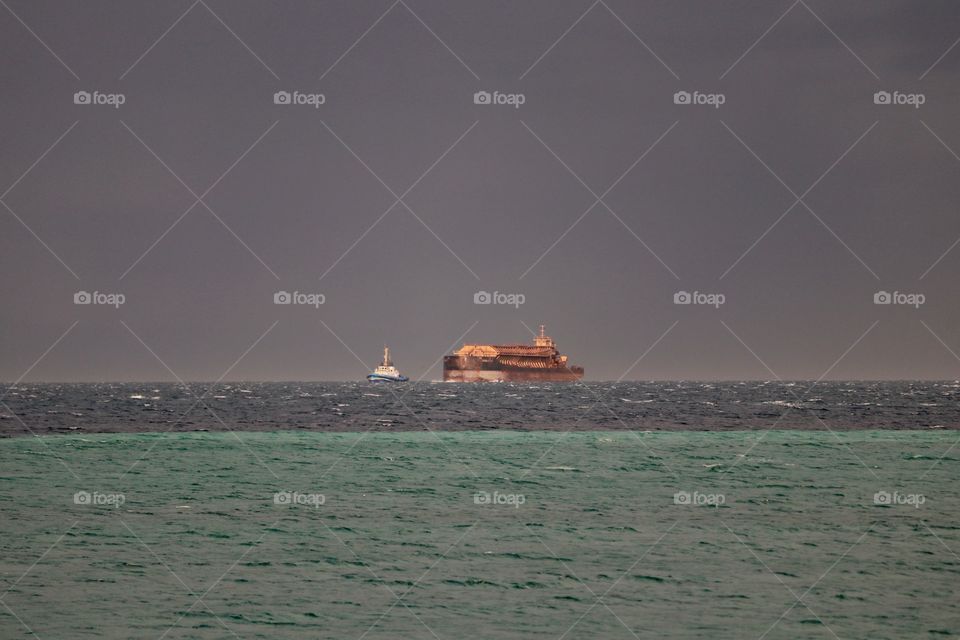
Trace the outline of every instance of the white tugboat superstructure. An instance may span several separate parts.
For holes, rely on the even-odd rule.
[[[375,382],[405,382],[409,380],[408,377],[401,375],[397,368],[393,364],[390,358],[389,352],[389,348],[385,346],[383,360],[381,364],[371,373],[367,375],[368,381]]]

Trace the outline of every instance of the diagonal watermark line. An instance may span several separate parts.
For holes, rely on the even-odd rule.
[[[607,196],[666,136],[680,122],[677,120],[651,145],[598,197],[593,202],[536,260],[519,276],[518,280],[522,279],[548,255],[597,205],[601,203],[601,199]]]
[[[80,120],[76,120],[22,173],[0,196],[0,200],[2,200],[32,171],[78,124]]]
[[[880,122],[876,121],[865,130],[806,190],[799,196],[725,121],[720,122],[727,130],[794,198],[793,202],[776,221],[765,230],[723,273],[719,278],[720,281],[755,248],[786,216],[799,203],[878,281],[879,277],[853,249],[808,205],[804,199]]]
[[[317,480],[322,479],[341,463],[351,451],[372,433],[377,424],[374,422],[345,450],[336,456],[332,464],[317,476]],[[441,362],[446,352],[443,353],[433,364],[420,375],[416,382],[420,382],[429,372],[431,369]],[[448,349],[448,351],[452,348],[477,325],[479,321],[475,321]],[[416,388],[412,385],[399,397],[403,399]]]
[[[823,621],[819,615],[811,609],[809,605],[802,601],[802,596],[798,596],[794,590],[753,551],[740,536],[735,533],[722,519],[720,522],[737,540],[770,574],[774,576],[779,583],[784,586],[795,599],[796,603],[802,604],[806,610],[810,612],[837,640],[840,640],[839,636],[835,633],[833,629]]]
[[[238,565],[249,553],[253,551],[266,536],[269,531],[278,524],[279,520],[270,525],[264,533],[253,543],[243,553],[232,565],[206,589],[186,611],[160,636],[158,640],[162,640],[169,632],[175,628],[186,615],[202,602],[206,605],[203,599]]]
[[[480,80],[480,78],[463,60],[460,56],[449,47],[445,41],[441,39],[431,27],[425,22],[421,18],[418,14],[414,12],[404,0],[398,0],[401,5],[425,28],[450,54],[454,56],[457,60],[475,79]]]
[[[165,561],[148,545],[139,537],[125,521],[119,519],[120,522],[141,545],[181,584],[190,596],[197,598],[197,595]],[[229,632],[239,640],[239,636],[224,622],[202,598],[198,599],[215,619]]]
[[[363,640],[398,603],[402,605],[413,613],[402,599],[409,593],[456,547],[478,523],[474,522],[435,560],[399,597],[393,590],[387,587],[396,600],[381,614],[357,640]],[[384,581],[372,571],[369,567],[343,540],[327,527],[330,532],[367,568],[369,572],[382,582]],[[439,640],[439,638],[433,630],[414,613],[414,615],[432,635]]]
[[[425,223],[403,199],[429,174],[476,126],[480,121],[475,121],[399,196],[325,121],[320,122],[334,138],[393,196],[394,201],[341,255],[320,277],[321,280],[327,276],[386,216],[397,204],[401,204],[420,224],[444,246],[447,250],[475,279],[480,280],[479,276],[450,248],[448,244]]]
[[[960,556],[951,549],[929,526],[926,521],[922,520],[920,522],[935,539],[952,555],[960,561]]]
[[[0,400],[3,400],[15,386],[21,382],[51,351],[75,328],[79,320],[72,323],[17,379],[0,395]]]
[[[323,80],[365,37],[387,16],[401,0],[395,0],[386,11],[385,11],[353,42],[327,69],[320,77],[319,80]]]
[[[601,405],[631,434],[652,453],[656,454],[655,450],[642,438],[629,428],[611,408],[603,402],[604,398],[595,392],[587,385],[578,380],[577,384],[582,388],[588,391],[594,398],[594,402],[573,423],[570,427],[566,430],[520,475],[519,480],[521,480],[531,473],[536,467],[560,442],[566,438],[569,434],[597,405]],[[617,379],[618,383],[665,338],[679,322],[675,321],[667,330],[663,332],[651,346],[647,348],[639,358]],[[677,476],[678,474],[665,461],[659,461],[667,470]],[[537,335],[524,323],[525,328],[532,334]]]
[[[170,31],[186,17],[200,2],[200,0],[195,0],[186,11],[185,11],[164,31],[158,39],[143,52],[119,78],[119,80],[123,80],[150,52],[168,35]]]
[[[152,43],[118,79],[122,80],[175,28],[198,4],[202,5],[212,17],[224,27],[230,34],[235,39],[276,79],[280,80],[279,76],[262,59],[204,0],[196,0]]]
[[[932,336],[960,363],[960,357],[926,322],[920,319],[921,323]],[[960,444],[960,438],[959,438],[951,444],[937,460],[920,476],[919,480],[923,480],[933,469],[943,461],[950,452]]]
[[[402,399],[390,385],[386,387],[391,394],[396,402],[404,408],[416,422],[433,435],[445,450],[449,453],[452,458],[458,462],[477,479],[479,480],[480,476],[458,456],[451,450],[435,430],[429,427]],[[321,319],[319,321],[325,328],[361,365],[366,371],[372,370],[343,339],[333,331],[331,327]]]
[[[205,209],[247,250],[277,281],[281,279],[272,269],[208,204],[204,199],[216,185],[226,177],[277,125],[280,121],[275,121],[231,164],[229,168],[218,177],[200,196],[188,185],[179,176],[131,127],[121,120],[121,123],[136,139],[196,200],[145,250],[121,275],[119,280],[123,280],[135,266],[144,259],[162,239],[172,231],[198,204],[202,204]]]
[[[595,0],[543,53],[518,77],[521,81],[599,4],[602,5],[611,16],[622,26],[629,32],[631,36],[639,42],[647,52],[651,54],[660,64],[664,68],[675,78],[679,80],[680,78],[668,64],[603,0]]]
[[[78,482],[82,482],[80,476],[68,465],[64,459],[57,455],[47,442],[47,439],[41,437],[31,428],[27,424],[20,416],[11,409],[7,403],[0,399],[0,407],[2,407],[15,418],[20,425],[40,442],[53,458],[57,460]]]
[[[520,122],[537,141],[593,196],[595,201],[591,208],[598,203],[602,204],[607,210],[634,238],[638,240],[641,244],[676,280],[681,279],[640,236],[634,232],[603,198],[615,185],[611,186],[603,195],[598,195],[548,144],[522,120]],[[655,142],[654,147],[676,125],[677,121]],[[581,215],[581,220],[586,214]],[[555,242],[551,249],[557,244]]]
[[[845,350],[841,356],[836,359],[826,371],[812,383],[805,393],[809,393],[809,391],[826,377],[869,333],[878,325],[880,321],[876,320],[862,333],[852,345]]]
[[[14,12],[4,0],[0,0],[0,4],[39,42],[78,82],[80,78],[53,50],[19,15]]]
[[[254,142],[250,144],[246,150],[200,195],[200,199],[205,198],[247,155],[279,124],[279,120],[272,123]]]
[[[531,64],[529,68],[520,75],[519,80],[523,80],[526,75],[535,67],[540,63],[543,58],[547,55],[590,13],[601,0],[595,0],[559,37]]]
[[[27,630],[27,632],[39,640],[41,639],[26,622],[12,609],[0,598],[0,604]]]
[[[433,38],[443,46],[475,79],[479,80],[480,78],[452,48],[403,0],[395,0],[323,73],[319,79],[322,80],[391,12],[399,4],[403,6],[430,34]]]
[[[343,546],[352,554],[355,559],[362,566],[400,603],[438,640],[440,640],[434,631],[408,606],[400,600],[400,598],[396,593],[354,550],[324,522],[321,519],[320,524]],[[363,635],[367,635],[377,623],[375,622]],[[432,569],[432,566],[427,572]]]
[[[552,548],[547,545],[545,541],[539,536],[524,522],[524,527],[571,575],[574,579],[586,589],[594,598],[601,605],[635,638],[641,640],[629,625],[626,624],[606,603],[602,601],[602,596],[598,596],[596,592],[584,581],[575,572]]]
[[[174,421],[165,433],[170,431],[201,403],[207,408],[227,431],[232,432],[212,410],[204,400],[217,386],[277,325],[280,321],[275,321],[244,351],[204,393],[195,400],[193,404]],[[125,322],[121,321],[127,329],[173,376],[191,395],[196,396],[190,387],[161,360],[158,356]],[[161,440],[157,439],[119,476],[118,481],[122,481],[124,477],[128,474],[158,445]],[[278,476],[259,457],[253,449],[234,434],[234,435],[274,477],[279,480]]]
[[[419,376],[415,382],[420,382],[435,367],[440,364],[447,353],[452,350],[459,343],[463,340],[465,336],[471,332],[479,323],[479,320],[472,323],[458,338],[451,343],[441,356],[440,356]],[[403,398],[413,390],[413,385],[399,397]]]
[[[947,49],[936,61],[919,76],[918,80],[923,80],[933,69],[935,67],[960,43],[960,38],[957,38]]]
[[[960,237],[958,237],[933,263],[922,274],[919,279],[922,280],[960,243]],[[920,122],[927,130],[956,160],[960,161],[960,157],[926,122],[921,119]]]
[[[880,322],[876,321],[854,341],[854,342],[826,371],[803,392],[803,396],[799,395],[788,387],[786,389],[798,403],[803,403],[803,397],[845,358]],[[726,322],[721,319],[721,323],[732,336],[779,382],[784,383],[783,379],[778,375],[760,358],[758,354],[739,337]],[[844,446],[851,455],[879,481],[879,477],[874,470],[865,463],[847,443],[843,442],[839,435],[824,421],[820,417],[815,415],[814,418]],[[745,455],[759,444],[790,411],[789,407],[769,428],[765,429],[761,435],[730,468],[731,470],[741,460],[745,459]]]
[[[814,588],[834,569],[836,565],[846,557],[872,530],[877,523],[873,523],[830,567],[791,605],[757,640],[763,640],[779,623],[798,604],[802,603],[802,598],[806,597],[810,592]]]
[[[828,24],[816,13],[809,6],[804,0],[798,0],[800,4],[824,26],[831,35],[853,56],[875,79],[879,80],[879,77],[844,40],[840,38]]]
[[[745,52],[731,64],[719,77],[720,81],[728,74],[755,48],[783,19],[788,14],[800,3],[800,0],[795,0],[761,35],[753,44],[748,47]]]
[[[7,210],[53,257],[78,281],[80,278],[73,269],[69,267],[66,263],[33,229],[4,201],[0,199],[0,202]]]
[[[733,70],[798,4],[803,6],[875,79],[879,80],[879,77],[849,45],[816,13],[814,12],[804,0],[795,0],[760,36],[755,42],[720,75],[719,79],[721,80]]]
[[[243,39],[238,36],[231,27],[224,22],[220,16],[210,8],[208,4],[203,0],[198,0],[217,21],[252,55],[275,79],[280,80],[279,76],[263,61],[261,57],[252,50]]]
[[[614,12],[604,0],[599,0],[600,4],[641,44],[675,79],[680,80],[680,78],[668,64],[643,40],[635,32],[618,14]]]
[[[657,540],[625,571],[611,584],[587,610],[582,613],[579,617],[557,640],[563,640],[581,621],[585,617],[597,606],[604,597],[608,594],[638,565],[644,560],[647,556],[676,526],[681,521],[677,520],[667,530],[663,532]]]
[[[45,558],[80,521],[76,520],[44,551],[42,555],[38,558],[10,585],[0,597],[0,602],[2,602],[13,588],[18,584]]]
[[[75,278],[75,279],[80,280],[78,275],[6,202],[4,199],[75,127],[79,122],[79,120],[73,122],[19,177],[0,195],[0,202],[15,219]]]

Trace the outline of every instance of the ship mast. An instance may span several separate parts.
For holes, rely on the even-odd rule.
[[[540,347],[555,347],[555,345],[551,338],[547,337],[545,334],[545,327],[542,323],[540,326],[540,331],[538,336],[535,336],[534,342],[535,346]]]
[[[390,361],[389,352],[389,348],[385,345],[384,350],[383,362],[382,366],[391,366],[392,364]]]

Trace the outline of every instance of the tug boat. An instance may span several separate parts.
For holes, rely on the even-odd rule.
[[[384,350],[383,360],[379,366],[371,373],[367,375],[367,380],[371,382],[407,382],[409,378],[400,374],[398,370],[393,364],[390,358],[389,349],[385,345]]]

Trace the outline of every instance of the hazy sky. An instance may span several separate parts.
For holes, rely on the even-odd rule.
[[[0,378],[34,380],[358,379],[390,344],[396,364],[410,377],[440,378],[439,358],[463,342],[526,342],[540,322],[590,378],[958,378],[960,372],[960,306],[957,295],[960,182],[960,7],[953,1],[902,2],[799,0],[739,2],[515,1],[250,2],[237,0],[76,2],[8,0],[0,12],[0,91],[0,256]],[[277,291],[324,294],[321,306],[273,304]],[[521,306],[473,304],[477,291],[523,294]],[[124,294],[122,306],[73,303],[77,291]],[[673,304],[678,291],[722,294],[723,305]],[[478,90],[521,104],[474,104]],[[900,292],[899,301],[911,304],[873,304],[877,291]],[[278,90],[299,96],[308,104],[274,104]],[[675,104],[678,90],[708,104]],[[82,90],[106,104],[74,104]],[[880,90],[904,104],[874,104]]]

